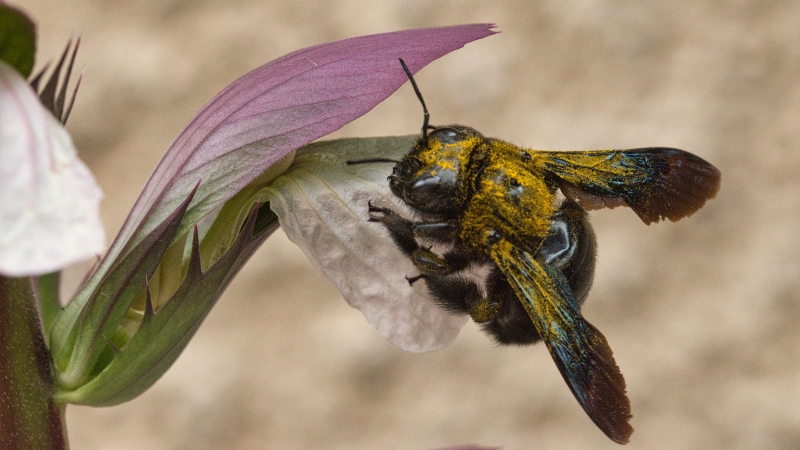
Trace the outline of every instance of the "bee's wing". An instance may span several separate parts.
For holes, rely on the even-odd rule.
[[[633,429],[627,421],[631,418],[630,403],[625,392],[625,381],[613,357],[612,351],[603,334],[582,317],[567,280],[558,268],[539,263],[529,254],[512,246],[508,241],[502,240],[493,249],[492,258],[507,278],[547,346],[555,362],[574,395],[588,415],[605,434],[617,443],[627,443]]]
[[[692,214],[703,206],[705,201],[715,196],[720,186],[720,173],[713,165],[690,153],[673,148],[643,148],[641,149],[575,152],[543,152],[543,167],[546,172],[555,176],[565,196],[578,200],[587,209],[596,209],[602,207],[612,207],[623,204],[630,206],[645,223],[649,224],[665,218],[675,221]]]

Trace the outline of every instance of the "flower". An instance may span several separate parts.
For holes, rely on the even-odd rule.
[[[102,193],[90,171],[80,160],[69,135],[60,122],[42,104],[34,91],[16,70],[0,60],[0,138],[0,246],[0,274],[17,277],[29,275],[38,275],[59,270],[68,264],[100,254],[105,246],[104,230],[98,213]]]
[[[262,66],[231,84],[210,101],[173,143],[147,183],[112,246],[53,324],[50,342],[57,383],[55,395],[56,401],[96,405],[111,405],[131,399],[151,386],[173,363],[238,270],[278,225],[278,218],[268,206],[270,184],[291,162],[294,151],[371,110],[407,80],[397,61],[402,56],[413,73],[435,59],[474,40],[494,34],[493,25],[482,24],[412,30],[354,38],[301,50]],[[416,351],[441,347],[454,338],[463,320],[441,313],[437,319],[429,312],[437,308],[431,303],[412,302],[398,319],[391,317],[399,305],[374,315],[371,303],[396,295],[392,287],[373,283],[373,294],[362,311],[381,332],[394,328],[385,324],[398,320],[397,330],[423,336],[420,344],[401,337],[392,341]],[[430,332],[419,332],[419,325],[407,326],[402,322],[415,314]],[[333,216],[330,228],[353,226],[352,218],[337,222]],[[392,146],[393,151],[404,151],[408,148]],[[349,302],[364,304],[352,296]],[[444,326],[444,334],[432,329]],[[362,294],[366,285],[357,283]],[[358,271],[348,275],[359,279]]]
[[[367,221],[368,201],[394,210],[408,212],[406,205],[390,192],[386,177],[391,171],[387,164],[347,165],[345,161],[378,156],[397,160],[412,147],[417,136],[360,139],[346,139],[316,143],[299,150],[291,168],[263,191],[287,236],[300,247],[316,267],[331,280],[350,305],[360,310],[371,325],[390,342],[407,351],[420,352],[442,349],[451,343],[467,320],[466,316],[453,314],[440,307],[430,296],[423,282],[409,285],[404,276],[416,273],[414,266],[399,250],[383,227]]]

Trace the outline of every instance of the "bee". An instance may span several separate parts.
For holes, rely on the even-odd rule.
[[[674,222],[697,211],[720,190],[720,172],[706,161],[686,151],[662,147],[574,152],[530,150],[487,137],[472,128],[458,125],[430,126],[428,109],[408,67],[400,61],[424,110],[422,133],[412,149],[398,161],[381,158],[349,162],[395,162],[388,180],[391,192],[416,212],[413,221],[390,209],[368,204],[369,221],[383,225],[400,251],[410,259],[420,274],[408,279],[410,284],[423,279],[432,297],[446,310],[468,315],[501,344],[528,344],[543,341],[572,393],[595,424],[614,442],[625,444],[634,430],[629,423],[631,410],[624,379],[605,336],[581,315],[581,307],[592,285],[596,256],[596,240],[586,210],[627,205],[647,224],[667,218]],[[465,273],[474,266],[490,267],[482,284]],[[437,253],[419,241],[447,245],[446,251]]]

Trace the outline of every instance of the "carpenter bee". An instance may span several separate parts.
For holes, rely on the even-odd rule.
[[[633,429],[628,422],[631,416],[624,380],[605,337],[582,316],[580,309],[593,280],[597,245],[586,211],[606,207],[629,206],[647,225],[665,218],[675,221],[692,214],[719,191],[721,173],[712,165],[691,153],[671,148],[561,152],[524,149],[496,139],[487,138],[473,128],[457,125],[430,127],[428,111],[418,87],[404,62],[400,61],[425,111],[421,135],[411,150],[399,161],[376,159],[349,162],[395,162],[389,181],[391,192],[416,212],[414,221],[404,217],[389,209],[369,204],[369,221],[381,224],[420,273],[408,281],[424,280],[431,295],[441,306],[456,313],[468,314],[501,344],[529,344],[542,340],[575,397],[594,423],[616,443],[627,443]],[[467,270],[479,264],[491,268],[482,283],[466,275]],[[448,245],[447,250],[437,253],[419,241]]]

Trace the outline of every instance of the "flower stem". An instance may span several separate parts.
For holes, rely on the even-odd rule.
[[[52,397],[53,367],[45,341],[32,278],[9,278],[0,276],[0,449],[68,449],[64,423],[64,408],[54,402]]]

